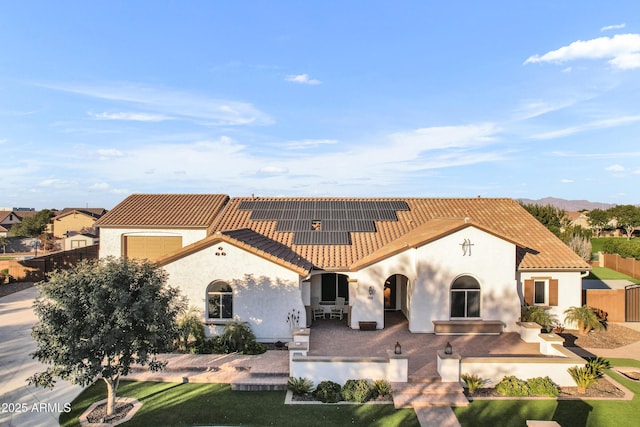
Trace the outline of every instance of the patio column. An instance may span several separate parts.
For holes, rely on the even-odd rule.
[[[460,364],[461,356],[457,353],[450,354],[446,354],[442,349],[437,352],[437,370],[442,382],[460,382]]]

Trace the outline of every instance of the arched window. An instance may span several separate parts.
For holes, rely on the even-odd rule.
[[[480,300],[481,302],[480,286],[477,280],[470,276],[465,275],[455,279],[451,287],[451,318],[480,318]]]
[[[207,311],[209,319],[231,319],[233,316],[233,295],[231,286],[225,282],[221,281],[214,281],[207,286]]]

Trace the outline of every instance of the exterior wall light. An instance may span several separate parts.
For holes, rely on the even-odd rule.
[[[373,286],[369,286],[368,292],[369,294],[369,296],[373,296],[375,292],[375,290]]]
[[[394,353],[397,354],[402,354],[402,350],[401,346],[399,342],[396,342]]]
[[[448,343],[447,341],[446,347],[445,345],[444,353],[448,355],[451,355],[452,353],[452,346],[449,341]]]

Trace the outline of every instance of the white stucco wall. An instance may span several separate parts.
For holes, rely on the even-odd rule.
[[[181,236],[183,247],[205,238],[206,236],[206,229],[145,229],[123,228],[118,228],[100,227],[100,247],[99,252],[101,258],[109,256],[119,257],[123,256],[122,249],[123,236]]]
[[[455,278],[464,274],[474,276],[481,285],[481,320],[501,320],[506,324],[506,331],[517,331],[516,323],[520,315],[520,301],[516,279],[515,264],[516,249],[515,245],[485,232],[474,227],[469,227],[416,249],[411,249],[379,262],[358,272],[358,298],[353,302],[352,315],[352,325],[356,325],[359,320],[376,320],[380,325],[384,318],[383,305],[383,291],[384,281],[393,274],[401,274],[407,277],[409,282],[408,295],[397,294],[401,301],[408,301],[409,329],[413,332],[433,333],[433,320],[450,320],[450,288]],[[461,246],[465,238],[472,243],[471,254],[464,255]],[[371,284],[377,291],[371,300],[366,291]]]
[[[212,246],[168,264],[164,268],[169,274],[169,284],[179,287],[187,297],[190,305],[198,306],[206,316],[206,290],[208,285],[215,280],[223,280],[233,287],[233,317],[248,322],[259,341],[288,341],[292,339],[291,333],[286,316],[293,310],[300,312],[299,326],[303,326],[307,323],[303,304],[299,274],[227,243],[217,243]],[[221,332],[223,321],[216,321],[218,326],[211,324],[206,328],[209,336]],[[215,256],[215,252],[227,254]]]
[[[519,273],[519,291],[522,303],[524,302],[524,284],[525,280],[534,279],[547,279],[549,278],[558,280],[558,305],[549,308],[549,312],[558,322],[564,324],[566,328],[576,329],[577,325],[567,324],[564,320],[564,311],[573,306],[580,307],[582,304],[582,278],[580,272],[569,272],[545,271],[543,272],[523,272]]]

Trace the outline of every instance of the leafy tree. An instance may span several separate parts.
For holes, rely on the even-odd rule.
[[[42,296],[35,301],[34,309],[39,321],[33,328],[32,335],[39,347],[31,356],[50,366],[44,372],[36,373],[28,379],[29,383],[44,387],[54,387],[56,377],[84,386],[100,378],[106,382],[108,394],[107,403],[107,415],[113,415],[117,390],[120,377],[129,373],[132,364],[148,365],[151,371],[162,370],[166,364],[157,360],[154,355],[170,350],[177,335],[176,316],[185,309],[184,300],[180,298],[178,289],[166,285],[167,273],[146,261],[139,262],[123,259],[108,259],[85,261],[68,270],[61,270],[51,274],[47,282],[37,284]]]
[[[8,238],[4,236],[0,236],[0,245],[3,249],[3,253],[7,254],[6,253],[6,247],[9,243],[9,242]]]
[[[611,216],[617,220],[618,226],[623,228],[627,235],[627,240],[630,240],[632,235],[635,230],[640,229],[640,208],[633,205],[619,205],[610,209]]]
[[[611,213],[607,210],[597,209],[593,209],[587,213],[588,221],[591,227],[591,229],[595,234],[595,236],[597,239],[605,228],[609,227],[609,223],[611,219]]]
[[[566,212],[549,204],[544,206],[535,204],[521,204],[525,210],[526,210],[547,228],[557,236],[560,236],[561,230],[564,226],[568,225],[568,221],[566,219]]]
[[[11,231],[13,235],[25,237],[37,237],[44,232],[52,217],[55,215],[53,211],[45,209],[38,212],[36,215],[24,217],[21,222],[12,226]]]

